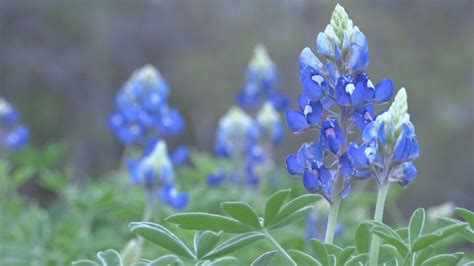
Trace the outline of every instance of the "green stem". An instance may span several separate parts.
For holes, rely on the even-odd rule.
[[[388,183],[386,184],[382,184],[378,189],[377,201],[376,206],[374,218],[375,221],[382,222],[385,202],[388,194],[389,189],[389,185]],[[374,235],[373,234],[370,247],[369,258],[369,266],[376,266],[378,262],[379,251],[380,247],[380,239],[378,236]]]
[[[271,235],[265,230],[263,230],[264,233],[267,239],[279,252],[290,264],[296,266],[297,264],[291,257],[278,243],[275,239],[273,239]]]
[[[148,222],[150,219],[152,215],[156,200],[152,193],[145,192],[147,193],[147,199],[142,219],[143,222]],[[137,236],[136,241],[136,251],[135,256],[133,261],[136,262],[140,259],[143,247],[144,240],[141,236]]]
[[[337,195],[334,199],[334,200],[331,205],[330,203],[330,208],[328,217],[326,233],[325,238],[325,243],[332,244],[334,239],[335,231],[337,220],[339,209],[340,203],[340,199],[342,199],[338,196]]]

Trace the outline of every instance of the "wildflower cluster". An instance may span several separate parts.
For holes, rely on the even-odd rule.
[[[184,123],[178,110],[170,107],[167,102],[169,91],[169,86],[158,71],[152,66],[148,65],[140,69],[136,70],[118,93],[115,100],[116,111],[109,116],[109,127],[123,144],[127,146],[139,148],[142,154],[139,159],[127,159],[127,166],[133,183],[141,185],[145,188],[150,202],[153,202],[157,195],[161,200],[175,208],[181,208],[185,206],[187,201],[187,195],[183,193],[177,193],[173,185],[174,173],[173,166],[183,163],[187,157],[187,148],[179,147],[174,151],[168,153],[166,143],[161,139],[165,136],[178,134],[183,130]]]
[[[264,46],[260,44],[256,46],[253,56],[248,65],[246,76],[246,82],[244,87],[235,94],[235,103],[244,108],[257,108],[267,101],[271,103],[277,110],[285,110],[289,102],[288,97],[278,90],[278,74],[276,66],[269,57],[267,52]]]
[[[15,107],[2,98],[0,98],[0,148],[11,149],[19,149],[23,147],[27,144],[29,137],[29,128],[25,125],[20,123],[20,116]]]
[[[261,107],[254,118],[237,106],[232,107],[220,121],[216,135],[215,151],[218,156],[231,158],[235,167],[230,175],[226,174],[224,167],[220,166],[208,176],[208,184],[217,185],[229,175],[234,182],[242,177],[247,184],[259,185],[262,176],[270,174],[273,167],[273,147],[281,143],[284,133],[278,109],[286,108],[289,99],[276,89],[277,81],[276,67],[269,57],[264,46],[258,45],[255,49],[253,57],[248,66],[246,83],[245,88],[237,92],[236,103],[244,108],[252,108]]]
[[[288,125],[293,132],[298,133],[311,128],[319,128],[319,135],[313,143],[304,143],[296,154],[290,155],[287,160],[287,168],[291,175],[303,175],[303,183],[306,189],[312,193],[319,192],[330,201],[339,196],[346,197],[350,190],[351,177],[353,173],[351,162],[354,158],[348,158],[347,147],[350,133],[354,133],[354,126],[362,130],[374,120],[374,104],[386,103],[393,95],[393,85],[391,79],[383,79],[374,86],[364,69],[368,63],[368,46],[366,37],[348,17],[343,8],[338,5],[334,11],[330,23],[323,32],[319,34],[316,40],[317,57],[309,48],[305,48],[300,55],[300,79],[303,90],[299,97],[299,110],[290,110],[285,114]],[[344,176],[343,182],[337,182],[339,170]]]
[[[174,208],[182,208],[186,206],[188,199],[188,195],[185,193],[178,193],[173,183],[174,182],[175,174],[173,165],[168,155],[166,143],[161,140],[154,145],[153,149],[150,153],[145,152],[139,160],[127,160],[127,166],[133,183],[144,187],[151,203],[155,198],[159,198],[164,202]]]
[[[116,110],[109,116],[109,126],[119,140],[125,145],[131,145],[133,144],[144,145],[149,142],[153,142],[167,135],[174,135],[180,133],[183,129],[184,123],[178,110],[170,107],[167,102],[167,98],[169,93],[169,86],[158,71],[152,66],[148,65],[135,71],[131,77],[123,86],[117,94],[115,100],[115,104]]]

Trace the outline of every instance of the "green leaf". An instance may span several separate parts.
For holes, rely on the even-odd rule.
[[[314,206],[308,206],[303,208],[302,208],[292,213],[288,216],[279,220],[278,217],[274,220],[278,222],[276,222],[268,228],[272,230],[277,229],[286,226],[302,218],[307,216],[312,210]]]
[[[239,233],[248,232],[253,230],[248,226],[234,219],[218,215],[206,213],[196,212],[190,212],[188,213],[181,213],[172,215],[165,219],[168,222],[176,224],[181,228],[185,229],[202,230],[223,231],[229,233]]]
[[[425,210],[422,208],[418,208],[412,215],[409,222],[409,232],[408,236],[410,248],[411,246],[412,248],[415,241],[421,234],[422,233],[425,221]]]
[[[463,238],[472,243],[474,243],[474,230],[470,228],[472,227],[466,226],[463,230],[459,232]],[[444,217],[438,217],[438,219],[444,227],[445,226],[455,224],[461,224],[464,223],[456,219]]]
[[[190,251],[186,245],[175,235],[167,229],[161,225],[147,222],[135,222],[130,224],[131,231],[154,243],[159,246],[176,254],[182,256],[190,258],[195,258],[194,254]]]
[[[234,257],[226,256],[228,257],[222,257],[215,260],[211,262],[202,265],[209,266],[225,266],[234,265],[234,264],[239,261]]]
[[[233,218],[241,222],[254,228],[259,229],[261,228],[258,218],[257,214],[255,212],[247,203],[239,202],[225,202],[221,204],[221,208],[226,212]]]
[[[378,229],[383,231],[385,233],[394,237],[398,238],[404,242],[401,238],[396,231],[387,225],[383,223],[375,221],[368,221],[366,222],[370,224],[374,227],[377,227]]]
[[[429,246],[418,253],[415,260],[415,266],[421,266],[424,261],[428,258],[433,251],[434,250],[433,246]]]
[[[203,257],[203,259],[213,259],[227,254],[235,251],[256,241],[265,237],[264,233],[254,232],[248,232],[250,233],[245,233],[237,235],[222,243]]]
[[[370,229],[370,225],[364,222],[359,224],[355,232],[355,244],[357,249],[359,253],[367,253],[369,250],[371,239]]]
[[[457,265],[458,262],[462,259],[463,253],[458,253],[454,254],[442,254],[434,256],[424,261],[421,265],[424,266],[430,266],[434,265],[439,266],[444,266],[444,265],[448,266]]]
[[[277,253],[276,249],[272,251],[269,251],[262,254],[255,259],[251,264],[251,266],[265,266],[270,265],[271,262],[274,257]]]
[[[397,248],[391,245],[383,244],[380,248],[380,253],[379,262],[377,263],[384,265],[382,264],[388,263],[395,260],[395,265],[401,265],[403,261],[403,259],[402,255],[398,252]]]
[[[342,248],[339,247],[335,245],[327,243],[323,244],[325,245],[327,252],[329,256],[334,255],[336,257],[338,257],[342,251]]]
[[[179,265],[183,265],[183,262],[177,256],[173,255],[164,255],[148,263],[147,266],[160,266],[165,265],[170,266]]]
[[[398,235],[399,235],[401,239],[406,240],[408,239],[409,230],[408,227],[403,227],[401,228],[400,228],[396,230],[395,230]]]
[[[320,263],[311,256],[301,251],[297,250],[288,250],[288,252],[287,252],[293,259],[297,264],[298,265],[313,266],[317,266],[321,265]]]
[[[344,248],[337,257],[337,266],[342,266],[349,260],[351,256],[354,252],[356,249],[355,247],[351,246]]]
[[[265,205],[264,220],[264,227],[268,226],[272,222],[274,217],[276,216],[288,195],[290,194],[291,190],[287,189],[288,190],[281,190],[271,195],[269,199],[267,201]]]
[[[329,260],[328,253],[326,247],[322,242],[317,239],[311,239],[310,242],[311,242],[311,246],[316,256],[316,259],[323,265],[329,265]]]
[[[197,258],[200,258],[207,254],[207,253],[215,247],[221,238],[221,232],[217,233],[210,231],[200,231],[195,234],[194,240],[194,244],[195,252],[197,256]]]
[[[123,265],[122,260],[118,252],[112,249],[108,249],[108,250],[98,252],[97,255],[97,256],[102,264],[104,266],[121,266]]]
[[[456,208],[456,213],[462,217],[467,223],[469,223],[470,226],[473,230],[474,228],[474,212],[471,211],[467,209],[463,208]]]
[[[359,254],[353,257],[347,261],[344,265],[345,266],[356,266],[365,265],[368,258],[368,254],[364,253],[363,254]]]
[[[376,235],[382,239],[388,244],[395,246],[399,252],[403,254],[407,252],[408,248],[404,242],[398,235],[394,236],[389,234],[385,230],[378,226],[375,227],[371,229],[372,233]]]
[[[302,209],[315,202],[321,198],[321,196],[314,194],[306,194],[304,195],[303,195],[293,199],[283,206],[271,223],[267,225],[271,227],[271,225],[278,223],[283,220]]]
[[[412,249],[412,253],[423,249],[430,245],[442,240],[453,234],[458,232],[466,228],[467,224],[468,223],[457,223],[459,224],[454,224],[443,227],[430,234],[423,235],[418,238],[413,245]]]
[[[76,261],[73,261],[71,264],[74,266],[96,266],[100,265],[96,262],[91,260],[80,260]]]

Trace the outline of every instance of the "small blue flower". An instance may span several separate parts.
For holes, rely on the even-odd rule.
[[[221,184],[226,178],[226,173],[223,167],[219,166],[215,171],[207,175],[207,183],[212,186],[217,186]]]
[[[318,101],[325,95],[329,94],[329,88],[330,88],[326,79],[321,71],[322,64],[319,60],[312,52],[307,46],[302,52],[300,56],[300,82],[303,88],[304,88],[304,92],[309,99],[314,101]]]
[[[167,183],[161,187],[158,193],[161,200],[165,203],[176,209],[181,209],[185,207],[187,205],[189,197],[187,193],[182,193],[184,192],[179,193],[176,189],[172,183]]]
[[[407,123],[402,125],[402,132],[398,138],[395,144],[395,149],[393,155],[393,160],[398,163],[412,161],[419,157],[419,146],[418,142],[415,137],[413,125],[411,123]]]
[[[324,149],[330,150],[332,153],[337,154],[345,142],[345,138],[337,120],[333,118],[329,118],[322,122],[321,127],[320,139],[321,147]]]
[[[24,125],[20,125],[7,132],[6,136],[3,137],[3,145],[8,149],[20,149],[26,145],[29,139],[30,134],[29,132],[29,128]]]
[[[294,110],[288,110],[285,114],[286,121],[288,126],[292,131],[296,133],[301,132],[305,130],[314,125],[319,124],[322,117],[324,111],[324,107],[320,101],[313,101],[308,98],[305,94],[301,94],[299,98],[299,103],[300,111]]]
[[[409,162],[402,164],[399,168],[402,170],[400,176],[397,176],[397,179],[401,180],[399,181],[400,185],[405,187],[406,186],[416,178],[417,172],[417,171],[413,163],[412,162]],[[398,173],[393,174],[396,176],[397,174]]]
[[[291,154],[287,157],[286,164],[286,168],[291,175],[302,175],[303,179],[303,184],[309,193],[315,193],[320,191],[329,198],[331,197],[332,181],[332,176],[330,172],[323,163],[323,155],[319,143],[305,143],[299,148],[297,155]]]
[[[15,107],[2,98],[0,96],[0,147],[8,149],[15,150],[23,148],[27,143],[30,137],[29,127],[20,123],[20,117]]]
[[[359,108],[354,110],[352,117],[352,119],[359,130],[363,131],[368,124],[373,121],[374,117],[374,111],[373,104],[367,104]]]

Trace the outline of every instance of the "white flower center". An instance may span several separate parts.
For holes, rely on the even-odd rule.
[[[324,78],[320,75],[314,75],[313,77],[312,75],[312,80],[316,82],[320,87],[321,85],[324,80]]]
[[[311,104],[310,106],[309,104],[305,106],[304,111],[304,115],[306,116],[311,113],[313,112],[313,110],[311,106]]]
[[[345,91],[351,95],[352,95],[352,94],[355,89],[355,88],[354,84],[350,83],[345,86]]]
[[[368,79],[367,82],[367,87],[373,89],[374,89],[374,86],[370,79]]]

